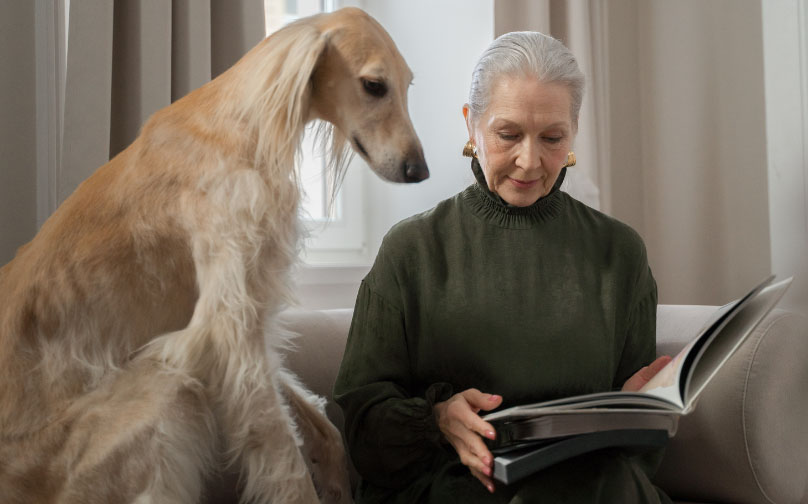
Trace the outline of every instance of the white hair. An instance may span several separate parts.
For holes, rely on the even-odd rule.
[[[539,32],[523,31],[503,34],[492,42],[479,59],[473,71],[469,97],[469,105],[472,118],[479,118],[488,107],[492,86],[501,76],[535,76],[543,83],[557,83],[565,85],[570,92],[571,102],[571,117],[573,125],[577,130],[578,116],[583,97],[585,78],[579,68],[575,58],[569,49],[556,39]]]

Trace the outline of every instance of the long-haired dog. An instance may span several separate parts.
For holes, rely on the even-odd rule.
[[[227,466],[239,472],[242,502],[314,502],[321,498],[332,501],[350,500],[340,435],[323,415],[318,402],[283,369],[277,349],[283,338],[272,320],[290,297],[288,271],[298,252],[298,184],[294,166],[305,124],[314,118],[330,122],[330,156],[337,179],[350,144],[383,179],[413,183],[428,177],[422,150],[408,115],[406,93],[413,74],[380,24],[358,9],[345,9],[295,22],[260,43],[227,72],[151,117],[133,144],[101,168],[75,191],[0,273],[0,501],[4,503],[195,503],[205,498],[205,478]],[[265,345],[265,334],[275,339]]]

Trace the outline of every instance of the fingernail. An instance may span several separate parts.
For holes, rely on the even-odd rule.
[[[490,395],[489,400],[492,401],[498,400],[501,397],[497,395]]]
[[[496,436],[495,432],[491,430],[489,430],[485,432],[486,436],[487,437],[493,440]]]
[[[494,486],[490,484],[486,486],[488,487],[487,488],[490,493],[494,493]]]
[[[487,476],[491,476],[491,471],[490,467],[485,467],[484,470],[484,474]]]
[[[486,456],[485,458],[484,456],[482,460],[485,465],[487,470],[489,466],[490,468],[491,462],[490,458]]]

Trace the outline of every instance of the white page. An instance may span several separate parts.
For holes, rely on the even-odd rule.
[[[696,399],[704,388],[726,362],[737,350],[743,342],[754,330],[761,321],[773,308],[785,293],[792,281],[793,276],[763,289],[733,318],[726,324],[725,329],[704,347],[696,357],[685,390],[685,411],[691,410]]]

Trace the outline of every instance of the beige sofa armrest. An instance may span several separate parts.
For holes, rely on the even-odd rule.
[[[286,365],[312,392],[328,400],[326,411],[329,418],[342,433],[343,429],[343,418],[340,408],[333,402],[332,391],[343,355],[352,316],[352,309],[330,310],[311,310],[291,309],[283,312],[280,318],[281,326],[298,335],[292,338],[292,346],[286,354]]]
[[[781,310],[773,310],[704,391],[694,411],[681,419],[679,431],[669,444],[664,461],[655,479],[672,497],[707,502],[765,503],[808,503],[808,347],[808,321],[803,317]],[[710,307],[660,306],[658,314],[658,350],[662,353],[678,350],[691,336],[683,336],[678,329],[686,330],[685,335],[693,335],[714,309]]]
[[[326,414],[333,424],[344,434],[344,419],[340,408],[333,400],[332,391],[342,359],[353,313],[352,309],[328,310],[311,310],[291,309],[283,312],[280,317],[281,326],[298,335],[292,339],[292,346],[286,354],[286,367],[291,371],[314,393],[327,399]],[[360,478],[348,456],[349,474],[352,488],[356,488]]]

